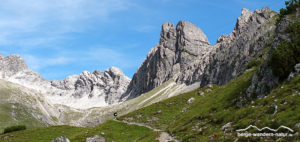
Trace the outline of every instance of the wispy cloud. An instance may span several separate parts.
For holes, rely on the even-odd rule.
[[[94,47],[90,48],[84,52],[77,51],[69,53],[68,52],[69,57],[72,58],[76,58],[74,55],[76,56],[77,55],[77,63],[88,64],[96,64],[100,66],[105,67],[107,68],[111,66],[115,66],[124,69],[134,67],[138,64],[139,60],[136,59],[126,52],[122,51],[123,50],[118,50],[115,48],[113,47],[102,46],[98,47]],[[72,57],[69,56],[74,56]]]
[[[110,20],[108,17],[113,13],[128,9],[132,4],[126,0],[103,0],[99,1],[85,0],[37,0],[21,0],[23,1],[15,0],[1,0],[0,9],[0,32],[1,30],[0,39],[0,45],[11,45],[13,44],[22,45],[33,42],[37,44],[44,44],[48,42],[52,42],[58,38],[63,34],[70,32],[78,32],[83,30],[83,28],[90,28],[88,23],[92,20],[96,19],[104,23]],[[24,39],[24,37],[29,37],[27,36],[31,36],[31,38]],[[42,42],[36,42],[36,40],[40,41]],[[38,35],[34,34],[38,33]]]
[[[22,57],[24,58],[26,62],[34,71],[38,71],[43,68],[46,67],[56,66],[69,64],[70,62],[74,61],[74,59],[69,57],[62,57],[64,56],[51,57],[53,58],[49,57],[45,58],[46,57],[38,57],[31,55],[23,55]]]

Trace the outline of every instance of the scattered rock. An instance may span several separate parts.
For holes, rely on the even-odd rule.
[[[212,84],[208,84],[207,87],[209,88],[213,88],[213,85]]]
[[[106,133],[102,132],[100,133],[103,135]]]
[[[300,63],[299,63],[294,66],[294,67],[296,75],[299,75],[300,73]]]
[[[300,63],[299,63],[295,65],[294,68],[294,72],[291,72],[288,77],[288,81],[289,81],[295,77],[300,75]]]
[[[276,114],[277,112],[277,107],[278,109],[277,105],[273,104],[271,106],[270,104],[268,111],[266,111],[270,114]]]
[[[198,131],[200,135],[203,134],[203,129],[201,127]]]
[[[198,92],[199,96],[204,96],[204,92],[200,91]]]
[[[188,109],[184,107],[185,108],[182,108],[181,112],[184,112]]]
[[[227,129],[231,127],[231,123],[233,122],[228,122],[228,123],[223,126],[222,126],[221,130],[225,131]]]
[[[86,142],[106,142],[105,138],[101,136],[95,135],[92,137],[90,137],[86,139]]]
[[[162,111],[160,110],[158,110],[157,113],[158,114],[162,113]]]
[[[191,97],[193,98],[190,98],[187,102],[187,104],[190,104],[194,102],[195,100],[195,98]]]
[[[292,71],[289,75],[287,80],[289,81],[293,79],[295,76],[295,75]]]
[[[65,137],[67,136],[62,136],[57,138],[56,138],[51,141],[54,142],[69,142],[71,141],[67,138]]]
[[[300,126],[300,122],[296,124],[295,127],[299,128]]]
[[[205,92],[211,92],[213,90],[209,89],[206,89]]]

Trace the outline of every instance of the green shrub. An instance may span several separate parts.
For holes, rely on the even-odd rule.
[[[259,60],[254,60],[252,61],[251,61],[247,64],[246,69],[249,69],[253,67],[257,67],[257,66],[261,65],[261,61]]]
[[[26,128],[26,126],[24,125],[15,125],[17,126],[12,126],[5,128],[3,134],[16,131],[25,130]]]
[[[289,73],[293,71],[295,65],[300,62],[300,23],[298,22],[294,22],[287,27],[286,32],[289,33],[290,37],[290,41],[285,41],[283,42],[272,52],[271,59],[269,62],[270,67],[271,66],[273,73],[277,76],[278,76],[281,81],[285,79],[289,74]]]
[[[271,66],[273,73],[277,76],[278,76],[281,81],[285,79],[289,74],[289,73],[293,71],[295,65],[300,62],[300,56],[299,58],[300,52],[300,46],[292,42],[284,42],[280,44],[279,47],[274,50],[272,54],[271,59],[269,63]]]
[[[277,19],[277,23],[286,15],[290,14],[296,11],[296,9],[300,7],[300,1],[298,0],[290,0],[285,2],[286,8],[282,8],[280,9],[279,18]]]

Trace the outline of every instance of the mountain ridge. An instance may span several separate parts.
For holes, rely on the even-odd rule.
[[[275,27],[274,20],[275,12],[268,8],[264,8],[252,12],[244,8],[241,15],[238,19],[233,32],[228,35],[223,35],[219,37],[216,45],[210,45],[210,44],[207,38],[200,28],[188,22],[183,21],[179,21],[176,27],[170,23],[164,23],[162,26],[160,41],[158,45],[151,49],[146,58],[133,77],[126,92],[122,96],[120,102],[134,98],[162,84],[170,79],[174,79],[177,84],[182,84],[191,85],[197,83],[202,87],[212,83],[215,84],[221,85],[242,74],[242,73],[246,68],[247,63],[252,59],[254,55],[263,50],[267,41],[269,41],[272,36],[265,36],[265,34],[274,34]]]
[[[106,106],[112,104],[118,103],[120,96],[124,92],[128,85],[130,80],[121,70],[115,67],[112,67],[103,72],[97,71],[92,72],[84,71],[79,75],[72,75],[63,80],[58,81],[54,80],[50,81],[43,79],[41,75],[37,73],[30,70],[25,61],[18,55],[12,55],[4,57],[0,56],[0,78],[6,80],[34,89],[42,93],[55,104],[62,104],[76,108],[85,108]]]

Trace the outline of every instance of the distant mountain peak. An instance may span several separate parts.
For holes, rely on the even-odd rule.
[[[58,81],[54,80],[50,81],[43,79],[40,74],[36,73],[29,69],[24,60],[18,55],[11,55],[4,57],[0,56],[0,79],[4,79],[12,82],[17,83],[32,89],[39,91],[44,94],[46,98],[50,99],[54,104],[62,104],[73,107],[78,108],[85,108],[105,106],[119,102],[119,99],[124,92],[125,92],[130,80],[119,68],[113,67],[109,68],[104,72],[97,71],[92,72],[84,71],[79,75],[75,75],[69,76],[66,79]]]

